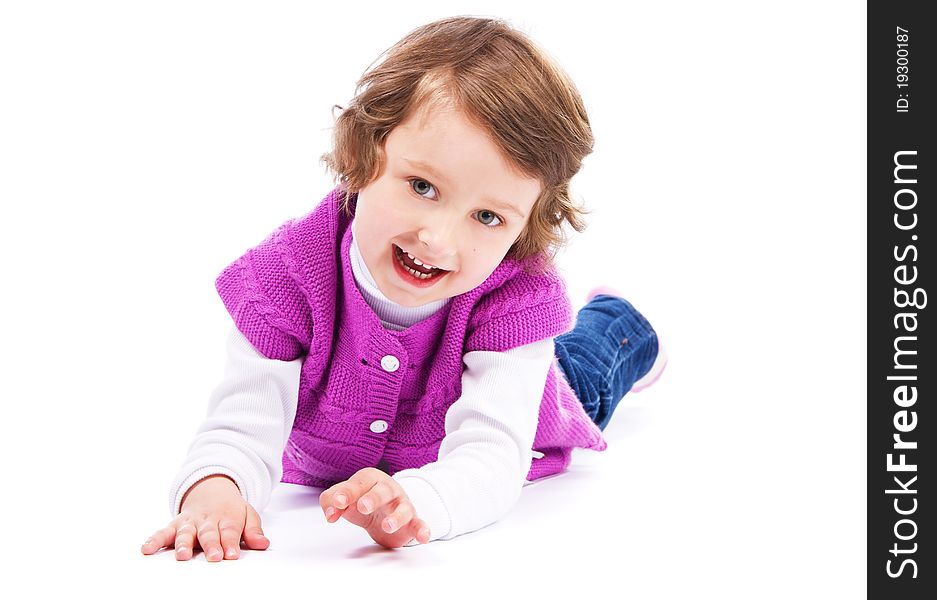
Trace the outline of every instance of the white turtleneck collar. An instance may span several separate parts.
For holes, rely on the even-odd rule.
[[[382,294],[360,254],[357,244],[354,225],[352,220],[352,241],[350,249],[350,262],[355,282],[362,296],[387,329],[402,330],[429,317],[448,303],[448,298],[436,301],[417,307],[405,307],[392,301]]]

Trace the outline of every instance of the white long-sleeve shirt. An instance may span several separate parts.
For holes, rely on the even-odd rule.
[[[544,384],[555,353],[552,338],[502,352],[475,351],[463,356],[462,395],[447,411],[444,437],[437,461],[419,468],[401,470],[392,476],[406,492],[418,515],[430,527],[431,539],[447,539],[484,527],[505,515],[518,500],[533,458],[532,450]],[[171,515],[178,514],[185,491],[208,475],[221,474],[232,477],[245,499],[260,512],[268,503],[271,491],[282,476],[282,454],[296,415],[302,358],[291,361],[266,359],[234,326],[227,341],[227,361],[223,378],[211,394],[207,417],[199,429],[183,464],[172,484],[170,493]],[[447,300],[413,308],[397,305],[381,294],[361,258],[353,238],[351,253],[352,272],[360,292],[387,328],[403,329],[425,318],[443,306]]]

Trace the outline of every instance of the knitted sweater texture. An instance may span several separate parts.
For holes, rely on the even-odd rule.
[[[288,221],[220,274],[215,285],[236,326],[259,352],[268,358],[289,361],[306,356],[301,372],[297,413],[283,456],[283,482],[326,487],[350,477],[356,470],[383,462],[390,474],[404,469],[420,467],[436,460],[443,437],[446,411],[461,395],[462,355],[479,349],[499,352],[564,333],[571,325],[571,309],[563,281],[554,270],[538,276],[525,272],[521,262],[507,259],[478,287],[455,298],[430,317],[401,331],[386,330],[357,290],[349,264],[350,218],[341,209],[342,192],[336,187],[308,215]],[[573,446],[603,451],[606,445],[598,427],[588,417],[554,363],[547,376],[533,449],[545,455],[532,463],[528,481],[560,472],[568,465]],[[349,203],[353,212],[356,198],[353,194]]]

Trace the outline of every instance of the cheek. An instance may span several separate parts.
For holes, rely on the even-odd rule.
[[[413,226],[413,213],[412,208],[390,199],[377,206],[369,207],[364,216],[367,226],[367,230],[373,235],[382,236],[386,238],[397,235]],[[356,215],[356,219],[360,217]]]
[[[384,261],[389,238],[388,229],[384,220],[377,218],[375,214],[369,211],[364,214],[356,214],[354,232],[359,250],[370,269],[375,269],[379,263]]]
[[[355,219],[356,223],[356,231],[360,237],[359,245],[366,240],[372,246],[376,245],[381,238],[386,238],[393,227],[394,220],[384,207],[369,207],[366,210],[356,213]]]
[[[494,249],[481,247],[473,247],[471,250],[466,271],[474,281],[478,284],[484,281],[500,264],[505,253],[498,249]]]

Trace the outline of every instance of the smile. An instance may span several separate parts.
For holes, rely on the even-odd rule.
[[[450,272],[447,270],[425,263],[408,252],[393,244],[394,254],[394,263],[398,273],[407,281],[412,284],[422,287],[433,284],[437,280]]]

